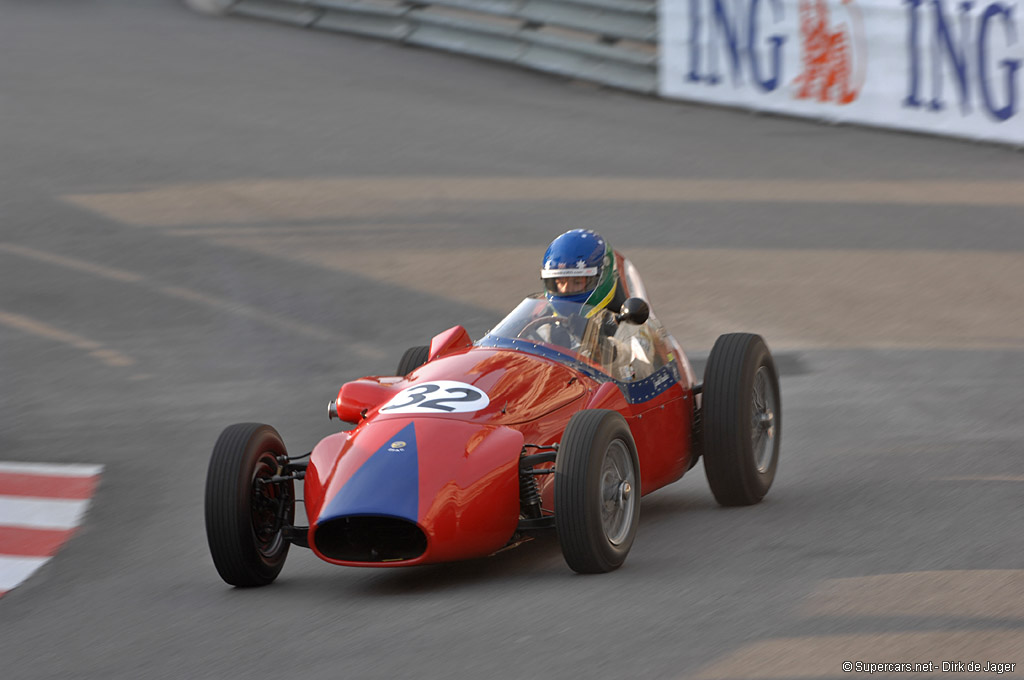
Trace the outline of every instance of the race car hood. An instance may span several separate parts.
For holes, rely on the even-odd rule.
[[[305,505],[310,522],[309,545],[320,558],[333,563],[357,566],[392,566],[446,561],[490,554],[507,544],[517,527],[519,511],[518,463],[523,444],[523,434],[510,428],[437,418],[393,417],[365,423],[350,433],[339,433],[326,438],[314,449],[305,477]]]
[[[580,374],[566,366],[545,358],[522,352],[477,347],[441,357],[415,370],[402,382],[394,385],[395,393],[412,392],[412,400],[421,392],[431,388],[417,386],[437,383],[439,389],[424,393],[424,399],[401,408],[409,399],[392,398],[367,413],[367,418],[381,419],[399,416],[437,416],[482,424],[511,425],[537,419],[580,398],[588,391]],[[455,384],[467,386],[461,394]]]

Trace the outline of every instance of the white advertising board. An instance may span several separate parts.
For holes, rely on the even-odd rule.
[[[1024,145],[1024,114],[1021,110],[1021,89],[1024,85],[1024,9],[1014,0],[703,0],[659,0],[659,87],[661,96],[837,121],[856,123]]]

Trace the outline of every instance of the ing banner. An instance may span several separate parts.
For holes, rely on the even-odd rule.
[[[663,97],[700,101],[834,121],[856,123],[1024,145],[1024,115],[1021,111],[1021,90],[1024,85],[1024,6],[1001,0],[659,0],[659,90]]]

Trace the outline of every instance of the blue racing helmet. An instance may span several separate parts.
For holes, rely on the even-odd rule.
[[[549,246],[544,256],[541,274],[549,300],[563,300],[590,305],[599,309],[607,306],[615,294],[616,276],[613,252],[603,237],[591,230],[575,229],[558,236]]]

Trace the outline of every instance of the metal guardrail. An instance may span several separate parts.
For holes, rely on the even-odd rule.
[[[205,10],[282,22],[300,26],[385,39],[411,45],[444,50],[517,65],[536,70],[648,94],[657,92],[657,0],[205,0]],[[191,0],[194,7],[203,0]]]

